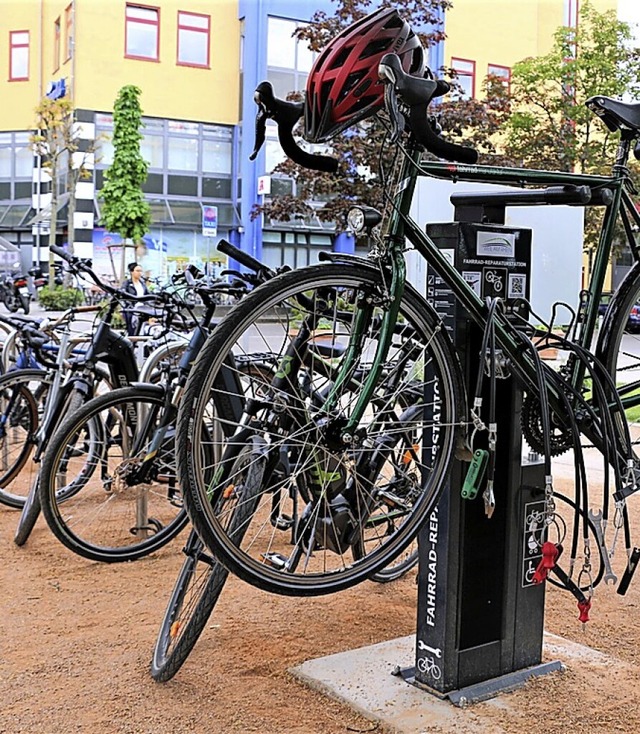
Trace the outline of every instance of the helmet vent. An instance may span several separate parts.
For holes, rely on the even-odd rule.
[[[339,102],[346,98],[349,93],[355,88],[365,75],[365,70],[360,70],[349,75],[344,83],[339,96]]]
[[[386,38],[379,38],[373,40],[368,44],[360,55],[359,59],[364,59],[384,53],[390,46],[392,39]]]
[[[352,50],[351,47],[344,46],[339,52],[334,59],[329,68],[333,70],[340,68],[344,65],[348,58]]]
[[[333,84],[330,80],[321,84],[320,97],[320,109],[323,109],[326,105],[328,101],[329,97]]]
[[[403,28],[405,24],[404,20],[397,14],[393,14],[389,19],[383,26],[385,30],[390,29],[394,29]]]
[[[359,98],[355,104],[352,109],[353,113],[355,114],[365,109],[371,105],[376,103],[378,99],[377,95],[368,95]]]

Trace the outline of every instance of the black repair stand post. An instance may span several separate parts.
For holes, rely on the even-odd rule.
[[[461,490],[469,464],[456,460],[441,499],[419,537],[418,621],[415,668],[401,672],[407,680],[461,706],[520,686],[527,678],[563,668],[560,662],[542,663],[545,585],[533,585],[532,576],[541,558],[538,542],[542,533],[543,492],[545,483],[543,463],[522,461],[521,390],[511,378],[497,380],[497,435],[494,514],[488,519],[482,495],[487,482],[481,482],[476,499],[462,499]],[[531,231],[503,227],[505,204],[521,196],[519,203],[532,203],[530,190],[506,194],[468,194],[451,197],[456,209],[456,223],[428,226],[428,234],[442,250],[448,250],[453,263],[481,297],[499,296],[518,310],[517,299],[529,297]],[[480,330],[455,311],[455,301],[436,273],[428,271],[427,296],[450,327],[463,364],[471,401],[475,390],[481,344]],[[477,433],[474,449],[487,447],[487,432]],[[488,393],[485,389],[482,417],[487,424]]]

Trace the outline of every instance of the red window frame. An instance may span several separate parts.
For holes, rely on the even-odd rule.
[[[58,70],[60,66],[60,56],[61,34],[61,16],[57,16],[59,17],[54,21],[54,73]]]
[[[71,58],[72,50],[73,17],[73,2],[65,8],[65,62]]]
[[[210,68],[211,30],[211,15],[178,10],[177,15],[177,31],[176,62],[177,65],[201,68]],[[206,63],[200,64],[180,61],[180,30],[187,30],[206,34],[207,40],[207,54]],[[187,16],[205,18],[207,19],[207,28],[204,29],[198,26],[191,26],[181,21],[181,16]]]
[[[507,71],[506,76],[503,77],[506,85],[507,92],[511,91],[510,90],[511,78],[511,67],[506,66],[497,64],[488,64],[487,69],[487,75],[496,73],[493,70]]]
[[[160,33],[160,7],[131,2],[126,4],[125,11],[125,58],[154,62],[159,63]],[[134,24],[151,25],[155,26],[156,30],[156,47],[155,58],[146,56],[141,56],[127,53],[127,42],[129,26],[130,23]],[[156,11],[156,21],[137,18],[130,18],[127,11],[131,8],[135,8]]]
[[[29,30],[9,31],[9,81],[29,81],[30,54],[30,34]],[[13,53],[15,49],[22,48],[27,47],[27,76],[14,76],[13,67]],[[18,43],[14,42],[14,35],[18,34],[27,34],[27,43]]]
[[[458,77],[471,77],[471,91],[470,98],[475,98],[476,82],[476,63],[474,60],[466,59],[459,57],[451,57],[451,66],[457,73]],[[471,64],[472,68],[471,72],[464,71],[456,68],[456,62],[461,62],[464,64]]]

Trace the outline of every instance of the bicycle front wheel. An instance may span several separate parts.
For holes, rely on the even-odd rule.
[[[162,391],[152,386],[138,385],[119,389],[91,400],[62,424],[51,441],[43,459],[39,487],[42,509],[51,530],[64,545],[79,555],[98,561],[111,562],[133,560],[152,552],[166,544],[186,525],[187,517],[183,509],[182,494],[177,484],[174,454],[175,424],[165,421],[165,399]],[[144,475],[139,474],[144,461],[146,465]]]
[[[173,590],[157,639],[151,666],[152,677],[159,682],[165,682],[172,678],[182,666],[201,634],[217,602],[228,576],[228,570],[210,554],[196,533],[192,531],[183,551],[186,557]],[[252,502],[244,501],[247,496],[258,496],[253,487],[258,487],[262,480],[264,465],[257,457],[260,453],[260,444],[257,440],[240,448],[234,461],[228,465],[226,471],[233,479],[233,491],[223,494],[219,499],[218,514],[224,514],[229,522],[225,530],[236,544],[240,544],[255,506]]]
[[[411,287],[406,288],[394,334],[373,394],[350,442],[342,440],[343,429],[351,415],[376,351],[389,287],[384,273],[366,266],[331,264],[310,267],[276,277],[245,298],[209,337],[192,370],[180,406],[176,444],[180,478],[191,519],[202,540],[229,569],[248,582],[268,591],[292,595],[318,595],[348,588],[388,565],[409,545],[436,502],[454,448],[461,395],[456,355],[438,317]],[[238,513],[244,502],[251,505],[240,542],[230,536],[229,509],[219,498],[234,495],[236,482],[227,470],[239,447],[257,438],[261,442],[265,465],[262,481],[234,505]],[[216,467],[208,466],[206,457],[220,457]],[[337,377],[348,357],[350,370]]]

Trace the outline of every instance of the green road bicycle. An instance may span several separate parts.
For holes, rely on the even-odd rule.
[[[475,151],[445,142],[434,132],[427,114],[428,103],[448,90],[446,83],[407,75],[394,54],[380,61],[379,73],[385,84],[387,140],[395,155],[395,168],[386,181],[387,200],[378,240],[367,259],[325,252],[325,263],[280,275],[249,294],[209,336],[190,375],[180,407],[176,439],[179,472],[188,512],[200,537],[216,558],[247,582],[269,591],[293,595],[313,595],[342,590],[371,576],[397,558],[412,541],[435,506],[454,457],[469,461],[472,430],[485,428],[481,404],[467,396],[459,360],[441,317],[406,280],[405,250],[415,248],[449,287],[458,305],[481,330],[489,372],[495,372],[497,359],[524,389],[530,409],[524,438],[546,455],[546,521],[553,523],[554,507],[550,457],[571,448],[578,452],[583,437],[597,447],[615,475],[614,499],[617,528],[624,527],[627,550],[631,549],[626,499],[638,489],[632,411],[640,402],[640,350],[634,351],[626,329],[630,311],[640,299],[640,259],[634,233],[640,222],[631,196],[635,191],[626,165],[631,151],[640,152],[640,113],[637,107],[598,96],[587,103],[621,139],[611,177],[477,166]],[[423,175],[547,188],[536,193],[542,201],[604,206],[604,217],[589,285],[579,296],[579,306],[569,334],[555,337],[550,328],[536,329],[495,302],[483,301],[409,215],[418,177]],[[283,148],[291,158],[308,167],[332,170],[331,158],[298,152],[291,133],[304,105],[276,100],[268,83],[258,86],[259,120],[275,119]],[[598,333],[598,312],[617,221],[621,223],[634,259],[633,267],[611,299]],[[277,356],[275,374],[255,376],[251,391],[239,391],[240,363],[261,351]],[[541,347],[555,342],[570,355],[559,373],[541,364],[533,340]],[[224,403],[237,394],[245,395],[241,425],[230,426]],[[284,515],[296,519],[291,543],[283,543],[277,520]],[[331,345],[330,356],[308,360],[310,345],[320,339]],[[446,164],[424,161],[424,150],[459,163]],[[397,397],[410,396],[410,409]],[[323,392],[320,403],[308,397]]]

